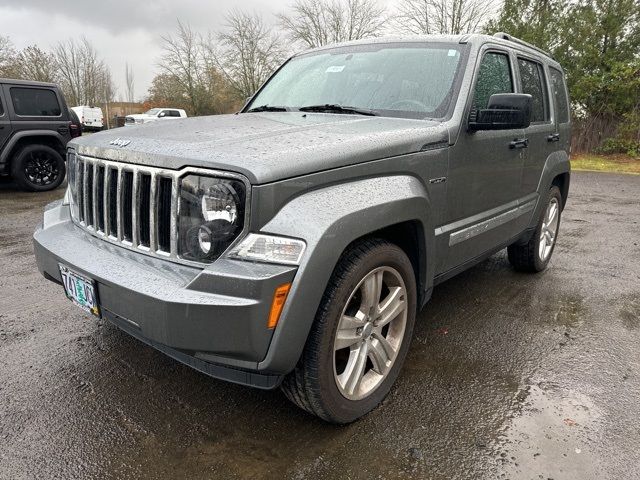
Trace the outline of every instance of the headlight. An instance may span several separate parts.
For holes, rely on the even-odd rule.
[[[281,264],[294,265],[299,264],[307,244],[303,240],[276,236],[251,233],[227,254],[228,257],[244,260]]]
[[[242,181],[194,175],[190,175],[181,179],[179,205],[179,221],[178,226],[179,238],[178,253],[181,258],[200,262],[211,263],[226,250],[242,231],[244,227],[245,205],[245,187]]]

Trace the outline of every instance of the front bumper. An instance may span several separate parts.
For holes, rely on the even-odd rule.
[[[178,360],[214,377],[262,388],[275,388],[285,372],[258,371],[258,365],[266,356],[273,332],[266,327],[274,291],[278,286],[293,281],[297,267],[252,263],[222,259],[203,269],[176,264],[109,244],[75,226],[71,220],[68,206],[57,204],[45,210],[44,223],[34,234],[34,249],[39,270],[47,278],[60,284],[59,262],[96,281],[98,298],[103,317],[137,338]]]

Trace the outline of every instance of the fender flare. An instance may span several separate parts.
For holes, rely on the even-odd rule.
[[[39,137],[46,136],[51,137],[59,141],[62,146],[64,147],[66,143],[64,137],[57,132],[50,130],[29,130],[25,131],[20,131],[14,134],[4,146],[0,155],[0,164],[4,164],[8,163],[10,154],[18,142],[23,139],[31,137]]]
[[[416,221],[420,223],[424,237],[425,256],[434,250],[434,231],[430,216],[430,201],[424,184],[417,177],[406,175],[370,178],[331,186],[309,192],[293,199],[287,204],[261,229],[261,233],[268,233],[305,239],[307,246],[280,319],[265,359],[258,364],[258,369],[284,374],[293,370],[302,352],[321,300],[329,280],[341,255],[348,246],[356,240],[383,228],[407,221]],[[426,256],[419,268],[423,268],[427,285],[433,285],[433,263]]]
[[[556,151],[549,155],[546,160],[540,178],[537,189],[538,193],[538,201],[533,213],[529,229],[535,229],[543,207],[544,209],[543,201],[546,197],[545,193],[549,190],[555,177],[562,174],[570,174],[571,168],[568,154],[564,151]],[[567,183],[566,187],[567,193],[570,187]],[[564,205],[568,199],[563,198]]]

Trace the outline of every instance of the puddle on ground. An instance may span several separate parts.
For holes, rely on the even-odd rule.
[[[560,385],[541,381],[528,386],[525,390],[527,395],[521,395],[522,403],[496,444],[496,468],[508,478],[562,478],[586,479],[591,478],[602,478],[600,465],[591,451],[602,412],[589,397],[581,393],[564,389]]]

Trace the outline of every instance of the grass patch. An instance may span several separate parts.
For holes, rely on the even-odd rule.
[[[636,159],[622,155],[605,155],[580,154],[571,156],[571,166],[572,170],[596,171],[620,173],[640,174],[640,159]]]

